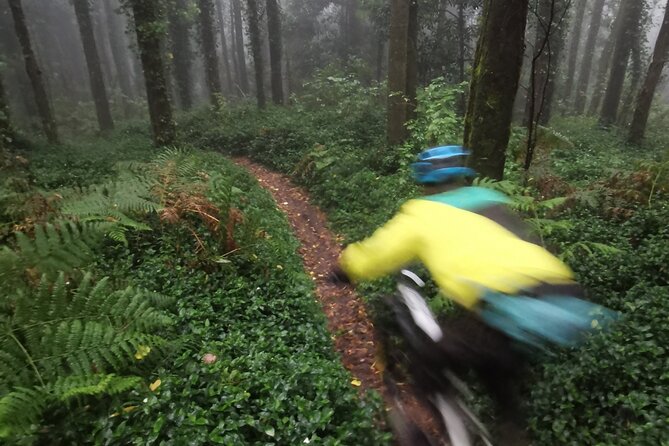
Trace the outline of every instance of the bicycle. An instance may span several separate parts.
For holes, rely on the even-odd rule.
[[[397,284],[398,294],[386,298],[385,302],[391,309],[402,339],[406,344],[406,350],[401,352],[409,357],[414,379],[430,380],[430,388],[435,389],[427,398],[434,410],[438,413],[447,438],[435,438],[410,421],[406,410],[399,396],[396,384],[386,372],[384,378],[393,398],[396,411],[391,413],[391,425],[401,446],[435,446],[449,444],[453,446],[472,446],[474,438],[487,446],[493,445],[490,433],[485,426],[465,403],[473,395],[465,383],[451,370],[435,365],[434,357],[439,351],[438,342],[443,336],[442,330],[419,290],[426,285],[415,273],[408,270],[401,270]]]

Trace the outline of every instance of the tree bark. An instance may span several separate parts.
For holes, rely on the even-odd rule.
[[[283,51],[282,46],[282,39],[281,18],[280,9],[277,0],[266,0],[266,4],[268,28],[269,48],[271,76],[272,99],[275,104],[279,105],[283,105],[284,101],[282,67],[282,57]]]
[[[182,109],[187,110],[191,109],[193,105],[193,85],[191,77],[191,67],[193,59],[193,55],[190,42],[190,30],[191,22],[187,15],[189,8],[190,0],[176,0],[169,8],[169,22],[168,26],[171,44],[172,56],[172,67],[175,80],[179,99],[179,103]]]
[[[642,87],[637,96],[636,106],[632,120],[628,139],[630,143],[636,144],[640,144],[643,140],[645,133],[651,106],[655,93],[658,84],[669,53],[669,1],[665,9],[665,13],[661,28],[655,46],[651,63]]]
[[[97,118],[99,126],[101,132],[108,132],[113,130],[114,126],[106,90],[105,83],[100,60],[95,38],[91,16],[90,6],[88,0],[74,0],[73,2],[79,28],[80,34],[88,69],[91,91],[95,105]]]
[[[221,40],[221,56],[225,73],[227,90],[230,95],[234,93],[233,79],[231,71],[229,54],[225,30],[224,9],[223,3],[222,3],[217,0],[217,7],[219,24],[219,28]]]
[[[581,36],[586,8],[587,4],[587,0],[578,0],[579,2],[578,7],[575,12],[573,26],[571,34],[571,43],[569,52],[567,73],[565,87],[565,97],[571,97],[572,93],[573,85],[578,57],[578,52],[581,41]]]
[[[594,52],[599,31],[601,26],[603,9],[607,0],[595,0],[592,12],[588,35],[581,64],[581,68],[576,87],[576,97],[574,105],[574,111],[580,115],[584,113],[590,79],[590,74],[594,57]]]
[[[501,180],[503,175],[514,101],[518,86],[523,58],[525,29],[528,10],[528,0],[485,0],[482,18],[480,35],[478,40],[471,84],[468,109],[465,119],[464,144],[473,150],[471,164],[481,175]]]
[[[9,0],[9,4],[14,22],[16,34],[22,49],[26,72],[30,80],[38,113],[39,113],[44,133],[50,143],[58,143],[58,137],[57,128],[42,76],[42,73],[37,62],[26,23],[21,0]]]
[[[617,35],[614,36],[615,44],[615,48],[613,54],[613,62],[603,103],[600,118],[600,124],[604,126],[608,126],[616,122],[616,119],[622,92],[624,80],[632,45],[639,31],[639,25],[641,17],[645,4],[645,0],[623,0],[619,14],[623,17]]]
[[[234,28],[236,44],[236,52],[238,71],[240,86],[243,94],[248,94],[249,90],[249,83],[246,68],[246,58],[244,46],[243,28],[242,13],[240,0],[232,0],[232,7],[234,15]]]
[[[417,0],[392,0],[389,37],[388,88],[389,92],[388,103],[388,141],[390,145],[397,145],[403,143],[409,135],[405,125],[412,118],[415,107],[415,98],[417,74],[416,60]]]
[[[213,21],[214,13],[213,0],[199,0],[199,18],[200,40],[204,57],[206,79],[210,97],[210,102],[216,105],[217,96],[221,94],[221,87],[220,74],[218,68],[218,60],[216,50],[216,42]]]
[[[257,0],[247,0],[248,26],[249,37],[251,44],[252,53],[254,64],[257,103],[259,108],[264,108],[266,104],[266,100],[264,88],[264,65],[260,32]]]
[[[161,44],[164,39],[164,19],[159,8],[160,4],[154,1],[138,0],[130,0],[134,20],[136,37],[143,69],[154,143],[158,146],[166,146],[174,143],[176,138],[176,127],[173,117],[173,110],[169,95],[168,85]]]
[[[238,66],[237,45],[236,35],[235,30],[235,20],[234,9],[231,4],[230,8],[230,50],[232,65],[232,69],[234,76],[235,94],[238,95],[241,91],[241,87],[240,70]]]
[[[615,45],[615,41],[614,37],[622,22],[622,15],[616,13],[616,17],[613,23],[612,30],[600,55],[600,59],[598,64],[597,77],[595,84],[591,101],[588,112],[589,115],[594,115],[598,113],[604,93],[605,86],[610,67]]]

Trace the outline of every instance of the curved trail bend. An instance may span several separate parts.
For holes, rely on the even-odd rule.
[[[306,270],[315,282],[317,296],[328,319],[328,327],[333,336],[336,351],[340,354],[342,362],[353,378],[361,382],[361,391],[372,389],[379,391],[385,399],[387,409],[392,408],[392,396],[383,383],[382,372],[375,362],[376,356],[376,339],[374,327],[365,310],[364,304],[351,287],[339,287],[328,282],[328,275],[338,259],[341,249],[337,238],[328,228],[326,216],[320,209],[310,203],[306,192],[293,184],[287,176],[269,170],[245,158],[234,158],[234,162],[250,171],[264,188],[270,192],[279,207],[287,216],[301,246],[299,250]],[[420,403],[408,385],[399,384],[402,403],[408,407],[412,417],[417,424],[434,432],[436,424],[429,410]]]

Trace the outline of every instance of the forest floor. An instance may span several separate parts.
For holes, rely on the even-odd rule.
[[[287,176],[271,171],[245,158],[235,158],[235,162],[249,170],[257,179],[262,187],[269,191],[279,207],[286,215],[301,245],[299,253],[303,260],[305,268],[314,281],[317,295],[328,321],[328,328],[332,336],[335,348],[341,357],[343,364],[353,377],[352,384],[360,387],[361,393],[371,389],[378,391],[383,397],[388,412],[395,409],[393,393],[385,384],[383,378],[384,365],[379,354],[379,344],[375,328],[366,311],[364,303],[350,286],[337,286],[328,280],[329,275],[335,265],[341,252],[340,239],[329,230],[326,215],[316,206],[310,203],[309,195],[302,189],[294,185]],[[435,433],[440,429],[432,411],[421,400],[408,383],[397,383],[400,399],[407,412],[414,422],[427,431]]]

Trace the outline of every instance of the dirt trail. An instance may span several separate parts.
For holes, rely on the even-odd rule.
[[[363,303],[351,287],[336,286],[328,282],[328,275],[338,259],[341,249],[337,238],[328,228],[326,216],[319,208],[309,203],[309,198],[305,191],[294,185],[288,177],[269,170],[244,158],[236,158],[235,162],[249,170],[258,180],[261,185],[270,192],[281,210],[286,214],[301,245],[299,252],[303,260],[305,267],[315,282],[317,294],[328,320],[328,327],[333,336],[336,350],[341,356],[342,362],[355,380],[359,380],[361,392],[372,388],[383,394],[387,407],[391,406],[392,397],[383,383],[380,367],[375,363],[376,355],[376,340],[374,327],[367,314]],[[400,390],[402,401],[412,414],[415,422],[432,432],[436,430],[436,424],[430,412],[413,395],[409,386],[400,384]]]

